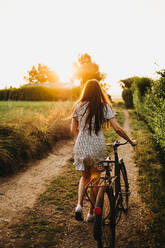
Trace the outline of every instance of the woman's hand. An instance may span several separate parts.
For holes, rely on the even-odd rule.
[[[137,145],[137,141],[136,140],[132,140],[129,142],[132,146],[136,146]]]

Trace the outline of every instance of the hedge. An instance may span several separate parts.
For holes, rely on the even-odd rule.
[[[162,79],[156,80],[154,81],[150,79],[144,80],[144,78],[139,78],[134,81],[133,86],[133,101],[136,112],[146,121],[150,128],[153,134],[153,136],[158,146],[163,153],[163,157],[165,154],[165,92],[164,85],[165,85],[162,81]],[[142,86],[145,80],[145,86],[147,87],[142,87]]]

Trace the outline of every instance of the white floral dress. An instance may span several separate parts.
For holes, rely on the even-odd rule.
[[[96,136],[94,129],[94,125],[92,125],[92,127],[91,136],[89,133],[88,124],[84,129],[86,118],[86,110],[88,106],[88,102],[80,102],[75,106],[74,111],[72,117],[76,118],[79,124],[79,133],[75,143],[74,150],[74,163],[76,170],[84,171],[85,169],[84,165],[88,166],[92,166],[95,167],[96,163],[97,162],[106,158],[106,150],[105,146],[104,135],[102,130],[101,128],[97,135]],[[107,109],[105,106],[104,111],[104,117],[105,119],[109,119],[114,118],[115,114],[107,103]],[[94,119],[93,117],[92,123],[94,123]]]

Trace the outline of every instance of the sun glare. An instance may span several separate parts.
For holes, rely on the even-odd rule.
[[[121,89],[117,82],[121,79],[129,77],[133,75],[144,76],[151,76],[158,70],[164,68],[164,49],[165,37],[162,32],[164,26],[165,18],[163,10],[165,6],[164,1],[160,0],[155,1],[148,0],[144,1],[140,0],[120,0],[116,1],[78,0],[61,1],[55,0],[32,0],[26,1],[16,0],[0,1],[0,27],[1,31],[0,48],[0,66],[1,70],[0,79],[0,88],[12,85],[17,87],[25,82],[23,79],[27,72],[34,65],[39,63],[47,65],[59,75],[61,81],[65,83],[70,81],[73,75],[72,63],[77,62],[78,54],[86,52],[90,54],[93,60],[99,65],[100,71],[108,74],[107,83],[111,84],[111,91],[115,94],[121,94]],[[155,69],[155,61],[160,67]]]
[[[60,78],[60,81],[64,83],[65,81],[65,83],[69,81],[71,81],[71,79],[73,75],[73,70],[71,66],[69,65],[63,65],[65,64],[61,65],[61,67],[58,66],[57,69],[57,71],[56,71]]]

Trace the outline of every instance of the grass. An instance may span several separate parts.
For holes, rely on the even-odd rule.
[[[69,116],[69,113],[71,113],[71,109],[73,104],[72,102],[46,102],[40,101],[42,102],[16,101],[7,101],[1,102],[0,100],[0,111],[1,123],[7,124],[7,123],[11,124],[20,125],[22,126],[28,122],[42,121],[44,120],[43,124],[51,119],[56,116],[64,117]],[[41,123],[37,123],[38,125]]]
[[[32,160],[39,159],[47,155],[57,140],[62,139],[67,139],[71,137],[70,128],[70,119],[68,118],[71,113],[73,102],[19,102],[7,101],[9,102],[0,102],[0,175],[8,175],[13,173],[22,168],[28,162]]]
[[[7,248],[7,247],[28,248],[42,248],[49,247],[56,248],[60,247],[61,242],[69,235],[72,235],[72,233],[77,232],[81,240],[80,234],[83,233],[82,235],[84,244],[87,242],[89,233],[87,231],[87,226],[80,223],[72,224],[71,221],[74,217],[74,212],[75,204],[77,200],[77,191],[80,175],[80,173],[75,171],[75,169],[73,166],[73,158],[65,168],[63,174],[57,178],[54,179],[43,194],[41,194],[32,210],[27,211],[25,215],[9,226],[11,232],[4,230],[3,238],[0,242],[0,247]],[[116,109],[118,119],[121,125],[123,121],[123,115],[121,109]],[[109,142],[113,142],[116,137],[113,135],[108,135]],[[112,128],[108,131],[112,134]]]
[[[139,191],[141,195],[142,199],[147,205],[150,209],[152,214],[152,220],[148,222],[148,235],[153,241],[155,245],[154,247],[164,247],[165,241],[165,185],[164,181],[165,169],[164,165],[161,164],[159,158],[159,151],[157,151],[156,147],[153,140],[152,135],[146,124],[141,120],[138,117],[133,111],[130,111],[131,116],[132,120],[133,134],[134,138],[137,139],[138,144],[136,148],[136,162],[139,169],[139,176],[138,180],[139,186]]]

